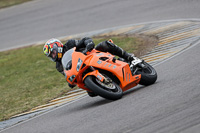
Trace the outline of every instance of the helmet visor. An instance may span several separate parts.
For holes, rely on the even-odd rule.
[[[54,50],[50,53],[49,57],[54,61],[57,59],[57,52],[58,51]]]

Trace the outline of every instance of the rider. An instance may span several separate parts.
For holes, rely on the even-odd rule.
[[[64,74],[63,67],[61,62],[62,56],[63,56],[65,52],[74,47],[76,47],[76,50],[82,51],[84,53],[88,52],[86,51],[91,51],[94,47],[95,45],[91,38],[87,37],[85,37],[80,40],[76,40],[72,39],[68,40],[63,46],[62,42],[57,39],[53,38],[47,41],[44,46],[43,50],[45,55],[51,59],[52,61],[56,62],[56,68],[60,73]],[[98,44],[95,48],[97,50],[104,52],[108,52],[112,54],[116,55],[126,60],[131,62],[134,58],[133,59],[134,55],[129,53],[128,53],[121,48],[114,44],[112,40],[108,40],[110,41],[104,41]],[[70,87],[74,87],[74,86],[69,84]]]

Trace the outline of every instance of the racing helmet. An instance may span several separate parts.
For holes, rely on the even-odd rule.
[[[53,61],[55,62],[56,61],[61,60],[63,53],[63,44],[57,39],[53,38],[49,40],[45,43],[43,50],[44,54],[48,57]]]

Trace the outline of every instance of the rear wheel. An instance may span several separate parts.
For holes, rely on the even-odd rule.
[[[142,68],[135,73],[137,74],[141,74],[141,79],[139,83],[139,84],[143,85],[147,85],[145,86],[150,85],[154,83],[155,83],[155,82],[157,79],[157,74],[154,68],[149,64],[145,62],[143,64],[147,67]]]
[[[112,81],[108,83],[102,82],[97,78],[94,76],[87,76],[84,81],[85,84],[91,91],[100,96],[110,100],[116,100],[121,98],[123,94],[123,92],[121,88],[116,83]],[[106,78],[108,78],[107,76]]]

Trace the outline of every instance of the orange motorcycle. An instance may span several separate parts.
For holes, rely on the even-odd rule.
[[[81,51],[76,51],[76,48],[72,48],[65,53],[62,59],[62,64],[64,68],[64,72],[66,81],[72,85],[76,85],[80,88],[87,90],[88,94],[93,94],[93,96],[98,95],[107,99],[114,100],[120,99],[125,91],[139,84],[144,85],[150,85],[154,83],[157,79],[157,74],[154,68],[143,60],[136,57],[135,56],[133,62],[127,62],[121,58],[117,59],[111,53],[98,51],[94,49],[92,51],[85,53],[79,52]]]

